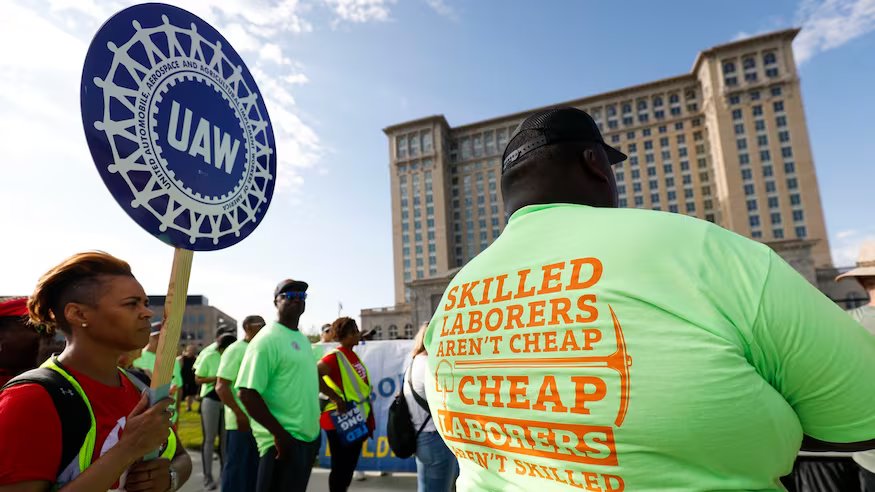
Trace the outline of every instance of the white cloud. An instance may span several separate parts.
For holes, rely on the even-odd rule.
[[[857,38],[875,30],[875,0],[804,0],[797,11],[797,23],[802,26],[802,30],[794,42],[794,51],[797,64],[802,64],[817,54],[837,48]]]
[[[385,21],[389,19],[390,10],[389,5],[395,0],[324,0],[327,5],[333,9],[339,20],[357,23],[363,23],[373,21]]]
[[[853,229],[849,230],[840,231],[836,234],[836,238],[840,240],[842,240],[850,238],[856,235],[860,234],[860,231],[856,229]]]
[[[88,166],[88,152],[81,137],[82,127],[78,116],[79,76],[90,37],[107,18],[132,3],[119,0],[96,2],[92,0],[48,0],[48,8],[29,2],[4,4],[4,14],[0,20],[0,42],[4,46],[12,46],[36,32],[41,34],[28,50],[7,50],[0,59],[0,128],[5,137],[20,144],[7,148],[2,154],[4,160],[26,148],[41,148],[45,134],[60,135],[69,140],[67,148],[81,149],[77,154]],[[179,6],[201,16],[225,35],[238,52],[258,54],[254,57],[244,57],[265,99],[272,121],[277,146],[278,170],[276,194],[293,193],[301,189],[304,182],[303,170],[316,166],[324,152],[319,137],[300,115],[291,90],[309,80],[299,64],[285,56],[281,40],[312,29],[300,15],[302,8],[297,0],[287,0],[277,3],[259,0],[213,3],[206,0],[179,1]],[[22,155],[23,162],[33,161],[33,156]],[[70,28],[70,19],[75,19],[75,28]]]
[[[837,232],[831,242],[830,247],[834,264],[838,267],[852,266],[856,263],[861,246],[864,241],[875,241],[875,228],[867,229],[856,229]]]
[[[291,60],[283,56],[282,48],[278,45],[273,43],[265,43],[259,52],[259,55],[262,60],[268,61],[278,65],[286,65],[291,63]]]
[[[309,79],[305,74],[301,73],[297,73],[295,74],[290,74],[284,77],[283,80],[288,83],[294,85],[303,85],[309,83]]]
[[[452,20],[457,21],[458,20],[458,16],[455,10],[451,6],[447,5],[446,0],[426,0],[426,3],[437,13],[442,16]]]

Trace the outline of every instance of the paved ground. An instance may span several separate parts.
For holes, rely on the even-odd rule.
[[[400,491],[416,491],[416,475],[411,473],[400,473],[382,477],[376,472],[368,472],[366,481],[353,481],[349,490],[359,492]],[[189,452],[193,463],[193,473],[191,479],[179,490],[183,492],[202,492],[202,470],[200,452]],[[328,492],[328,469],[314,468],[308,487],[307,492]],[[219,462],[214,460],[213,467],[213,475],[218,478]]]

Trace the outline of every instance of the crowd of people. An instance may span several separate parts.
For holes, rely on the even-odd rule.
[[[403,383],[412,390],[404,395],[417,435],[416,454],[419,491],[480,490],[552,490],[585,483],[590,490],[875,490],[875,371],[875,244],[865,243],[858,265],[835,280],[855,279],[870,295],[870,303],[845,313],[765,245],[691,217],[646,210],[619,209],[612,166],[627,157],[605,143],[591,116],[575,108],[552,108],[528,117],[511,137],[503,158],[501,188],[509,223],[499,238],[453,277],[429,326],[419,329]],[[243,338],[223,331],[196,356],[188,347],[173,368],[173,396],[150,405],[148,388],[162,326],[154,323],[147,296],[126,262],[100,251],[77,254],[43,274],[30,297],[0,303],[0,435],[5,445],[0,447],[0,491],[175,491],[192,473],[192,460],[179,443],[173,406],[191,408],[195,391],[202,405],[204,488],[218,487],[211,470],[216,437],[226,430],[220,449],[222,488],[228,491],[305,491],[325,432],[331,458],[330,491],[348,489],[364,442],[375,434],[369,370],[353,349],[363,337],[355,320],[344,316],[322,327],[322,342],[312,345],[297,327],[306,306],[308,283],[287,278],[273,292],[276,322],[250,315],[243,321]],[[490,350],[474,361],[459,346],[486,326],[517,334],[490,336]],[[491,446],[494,467],[473,460]],[[507,315],[507,325],[489,321]]]
[[[196,354],[195,346],[187,346],[174,362],[170,397],[149,408],[146,389],[150,385],[163,322],[150,322],[154,315],[142,288],[125,262],[101,251],[73,255],[43,276],[32,296],[0,303],[1,340],[21,357],[3,357],[0,402],[0,435],[12,438],[32,435],[35,441],[22,452],[9,446],[0,451],[0,490],[15,484],[20,491],[64,486],[64,490],[175,490],[191,476],[192,463],[176,436],[179,411],[193,411],[193,403],[198,400],[203,439],[201,452],[203,488],[209,490],[246,491],[305,491],[320,447],[320,432],[325,432],[331,463],[328,486],[332,492],[346,491],[351,482],[365,441],[374,436],[375,420],[371,403],[371,382],[366,365],[353,349],[363,337],[354,318],[342,317],[323,327],[320,341],[314,345],[297,327],[306,305],[308,283],[287,278],[275,288],[276,321],[267,324],[262,316],[248,315],[242,323],[243,337],[223,328],[216,332],[215,341]],[[423,433],[417,459],[421,491],[448,492],[455,474],[455,460],[432,426]],[[58,400],[67,388],[54,381],[57,375],[78,393],[92,425],[80,437],[75,432],[80,410]],[[421,332],[411,358],[413,369],[407,376],[422,399],[425,395],[424,351]],[[355,410],[364,423],[362,432],[352,438],[336,426],[337,419]],[[216,454],[220,462],[220,480],[213,476],[213,463]],[[149,451],[160,448],[160,459],[142,460]],[[64,334],[65,344],[54,337],[55,329]]]

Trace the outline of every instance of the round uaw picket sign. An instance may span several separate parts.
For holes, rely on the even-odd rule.
[[[81,105],[84,128],[91,153],[102,179],[120,205],[141,226],[167,244],[191,250],[215,250],[231,246],[249,235],[264,217],[273,195],[276,173],[275,141],[264,101],[253,78],[237,52],[214,28],[193,14],[172,6],[153,3],[130,7],[114,15],[101,28],[90,45],[84,65],[81,86]]]

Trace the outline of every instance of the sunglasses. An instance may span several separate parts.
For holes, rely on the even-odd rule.
[[[293,292],[283,292],[278,295],[278,297],[284,298],[288,300],[298,300],[302,301],[307,299],[307,293],[305,292],[291,291]]]

